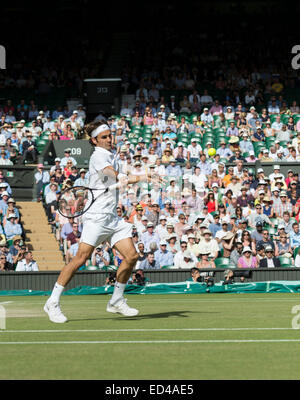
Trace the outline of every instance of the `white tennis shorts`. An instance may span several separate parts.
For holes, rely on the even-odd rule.
[[[132,224],[128,223],[123,220],[118,220],[115,215],[109,214],[96,214],[90,215],[88,214],[83,216],[83,227],[81,235],[80,242],[82,242],[90,245],[96,247],[101,243],[105,241],[109,241],[112,248],[118,241],[127,238],[132,237]]]

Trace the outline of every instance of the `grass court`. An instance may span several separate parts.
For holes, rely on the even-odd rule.
[[[52,324],[43,310],[46,296],[0,296],[0,305],[6,309],[6,329],[0,330],[0,356],[2,366],[1,379],[94,379],[133,380],[192,379],[200,380],[215,379],[300,379],[299,361],[300,357],[300,329],[292,329],[292,319],[298,316],[291,311],[293,307],[300,304],[300,294],[261,294],[255,294],[131,295],[127,296],[129,305],[140,310],[140,316],[129,318],[105,312],[108,296],[95,295],[83,296],[61,296],[61,308],[70,321],[64,324]]]

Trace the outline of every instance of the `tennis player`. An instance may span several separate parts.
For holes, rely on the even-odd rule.
[[[44,310],[48,315],[51,322],[58,323],[63,323],[67,321],[67,317],[62,312],[60,306],[60,297],[64,289],[80,266],[84,265],[86,260],[90,258],[93,251],[100,243],[107,241],[124,257],[118,269],[113,294],[107,305],[106,311],[113,313],[119,313],[125,316],[137,316],[139,311],[128,306],[123,295],[127,282],[137,261],[138,257],[132,238],[132,225],[123,220],[119,221],[117,216],[116,209],[118,202],[118,190],[105,192],[106,188],[117,182],[121,185],[136,183],[140,181],[151,181],[150,176],[146,175],[135,176],[119,174],[117,161],[112,151],[112,137],[110,129],[104,120],[87,124],[85,130],[90,138],[90,142],[95,148],[89,163],[89,187],[99,189],[99,194],[94,203],[82,216],[83,226],[78,252],[71,262],[63,267],[51,295],[44,306]]]

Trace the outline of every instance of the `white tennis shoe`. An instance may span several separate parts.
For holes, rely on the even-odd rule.
[[[139,314],[139,312],[137,309],[129,307],[127,304],[127,299],[123,298],[115,305],[111,305],[110,302],[108,302],[106,310],[107,310],[107,312],[115,313],[119,313],[125,316],[129,316],[130,317],[135,316]]]
[[[67,322],[67,319],[61,311],[59,303],[50,301],[50,298],[46,303],[44,307],[44,311],[48,314],[50,321],[54,322],[55,323],[63,323]]]

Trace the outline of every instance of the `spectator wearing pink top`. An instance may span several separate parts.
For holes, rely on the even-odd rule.
[[[218,115],[222,113],[223,111],[223,109],[218,100],[216,100],[214,105],[210,108],[209,112],[213,115]]]
[[[299,119],[296,125],[296,131],[299,132],[300,130],[300,119]]]
[[[252,251],[250,247],[249,246],[245,246],[243,250],[242,255],[239,259],[238,262],[238,268],[257,268],[258,266],[257,258],[256,257],[252,255]]]

